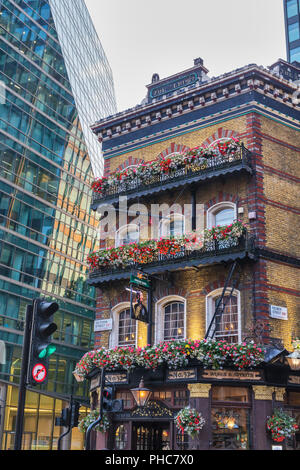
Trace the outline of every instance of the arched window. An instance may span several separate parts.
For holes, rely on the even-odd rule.
[[[117,231],[115,239],[115,246],[118,247],[129,244],[134,242],[138,242],[140,234],[139,233],[139,227],[135,224],[129,224],[122,227]]]
[[[121,169],[120,172],[125,172],[123,171],[131,170],[138,167],[138,165],[134,164],[136,165],[129,165]]]
[[[136,327],[135,323],[137,323],[132,319],[131,318],[130,313],[130,309],[122,310],[119,314],[118,337],[118,345],[121,346],[135,345],[136,341]]]
[[[222,202],[215,205],[208,209],[207,214],[207,228],[210,229],[214,226],[218,226],[218,225],[222,226],[229,225],[235,221],[237,217],[236,216],[236,206],[233,202],[225,201],[227,202]]]
[[[117,428],[115,432],[115,444],[114,448],[117,450],[122,450],[126,449],[127,444],[128,440],[128,434],[126,425],[120,424]]]
[[[207,296],[206,301],[206,330],[208,329],[217,307],[219,304],[218,312],[222,312],[217,315],[211,328],[210,333],[214,333],[213,337],[217,340],[224,340],[230,343],[237,343],[241,340],[240,309],[240,292],[236,289],[230,296],[231,288],[227,289],[222,300],[220,301],[223,292],[223,288],[214,291]]]
[[[185,232],[185,220],[184,215],[180,214],[173,214],[161,220],[160,225],[160,237],[166,238],[180,236],[184,234]]]
[[[184,302],[171,302],[164,307],[164,340],[167,341],[173,339],[179,339],[184,338]]]
[[[110,347],[112,348],[118,346],[136,346],[137,332],[137,322],[133,319],[131,319],[130,312],[130,302],[123,302],[112,308],[113,326],[110,339]]]
[[[157,343],[174,339],[184,339],[186,334],[186,300],[179,296],[167,296],[156,303],[156,318],[155,341]]]

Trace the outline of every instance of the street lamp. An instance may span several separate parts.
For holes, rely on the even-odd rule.
[[[291,369],[295,370],[299,370],[300,368],[300,354],[298,351],[294,351],[294,352],[288,355],[287,358],[288,363]]]
[[[289,365],[291,369],[295,370],[299,370],[300,368],[300,341],[298,340],[297,340],[292,343],[294,350],[292,353],[287,356],[287,360]]]
[[[146,406],[149,400],[151,394],[151,390],[145,387],[143,377],[142,377],[138,388],[131,389],[130,391],[131,391],[136,402],[139,407],[143,407]]]

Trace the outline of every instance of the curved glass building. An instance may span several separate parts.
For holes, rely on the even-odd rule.
[[[300,63],[300,0],[284,0],[285,27],[286,35],[287,59],[290,63],[296,62]]]
[[[0,0],[0,413],[1,417],[0,434],[3,449],[13,448],[26,305],[36,296],[56,300],[60,307],[54,318],[58,328],[54,335],[57,349],[51,359],[47,386],[27,391],[23,441],[24,449],[55,449],[57,438],[62,432],[55,424],[55,417],[59,416],[72,394],[88,405],[87,390],[74,384],[72,372],[77,361],[92,346],[95,298],[93,289],[86,284],[86,256],[95,246],[95,231],[97,223],[90,211],[90,182],[93,177],[102,173],[101,147],[89,127],[100,115],[104,117],[116,112],[116,105],[112,72],[83,0]],[[68,442],[64,444],[67,448],[81,448],[82,440],[75,429]]]

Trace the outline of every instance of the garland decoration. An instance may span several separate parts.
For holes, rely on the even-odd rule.
[[[295,419],[287,413],[281,409],[276,408],[274,411],[272,416],[268,417],[267,424],[267,429],[271,434],[273,441],[277,442],[281,442],[288,438],[292,437],[296,433],[299,428],[297,424]]]
[[[204,231],[204,236],[194,233],[172,238],[162,238],[158,240],[148,240],[140,242],[135,242],[115,248],[105,249],[90,253],[87,259],[90,269],[99,268],[103,269],[108,268],[122,269],[134,264],[147,264],[157,261],[164,256],[175,256],[185,252],[209,248],[212,242],[216,241],[220,242],[225,240],[234,243],[246,232],[246,226],[242,221],[238,220],[227,226],[218,226]]]
[[[162,174],[167,176],[176,171],[188,169],[194,171],[204,169],[212,163],[217,164],[221,164],[225,161],[230,161],[234,159],[234,155],[239,151],[242,145],[238,139],[232,138],[221,142],[217,142],[214,146],[208,147],[196,147],[179,154],[159,158],[139,165],[135,167],[126,168],[109,176],[95,179],[91,185],[93,192],[103,196],[118,184],[122,183],[124,185],[130,185],[133,181],[137,181],[142,184],[150,184],[153,178],[161,176]]]
[[[202,363],[203,367],[217,370],[225,367],[231,367],[237,370],[251,369],[257,367],[264,359],[264,350],[253,342],[244,343],[228,343],[224,340],[217,341],[210,339],[204,339],[202,340],[173,340],[142,348],[130,346],[121,346],[110,349],[104,347],[86,353],[77,364],[74,374],[77,381],[85,377],[93,369],[106,367],[107,370],[125,370],[130,371],[137,367],[142,367],[148,370],[155,370],[160,366],[166,365],[169,369],[174,370],[182,368],[187,366],[191,359],[195,359]]]
[[[205,420],[202,416],[201,413],[196,410],[189,407],[185,407],[179,411],[179,412],[175,417],[175,423],[177,428],[181,430],[182,434],[186,433],[193,438],[197,436],[205,424]]]

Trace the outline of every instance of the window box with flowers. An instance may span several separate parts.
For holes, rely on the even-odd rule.
[[[87,352],[77,364],[74,374],[77,380],[81,377],[85,377],[95,368],[101,368],[106,367],[107,370],[124,370],[131,371],[139,367],[149,370],[156,370],[162,366],[173,370],[183,368],[193,361],[197,362],[205,368],[216,369],[222,369],[226,366],[239,370],[251,369],[256,367],[262,363],[264,359],[264,350],[253,342],[245,343],[228,343],[223,340],[219,341],[211,340],[187,340],[179,339],[160,343],[152,346],[147,346],[143,348],[130,346],[131,347],[118,347],[111,349],[102,347],[94,351]]]
[[[158,158],[148,162],[137,165],[139,166],[126,168],[109,176],[98,178],[92,183],[92,188],[95,200],[126,192],[140,188],[160,184],[169,180],[180,179],[195,175],[204,171],[210,171],[233,163],[242,161],[247,153],[247,151],[238,139],[230,139],[223,142],[217,142],[214,146],[206,147],[196,147],[179,154]]]
[[[239,242],[246,233],[246,227],[241,221],[237,221],[227,226],[222,226],[214,227],[209,230],[205,230],[204,235],[199,234],[195,232],[177,237],[169,238],[162,238],[158,240],[149,240],[137,243],[136,242],[116,248],[104,249],[89,254],[87,261],[91,270],[113,270],[124,269],[140,265],[170,261],[178,259],[187,258],[187,259],[207,254],[219,248],[220,254],[223,248],[227,250],[239,246]]]

